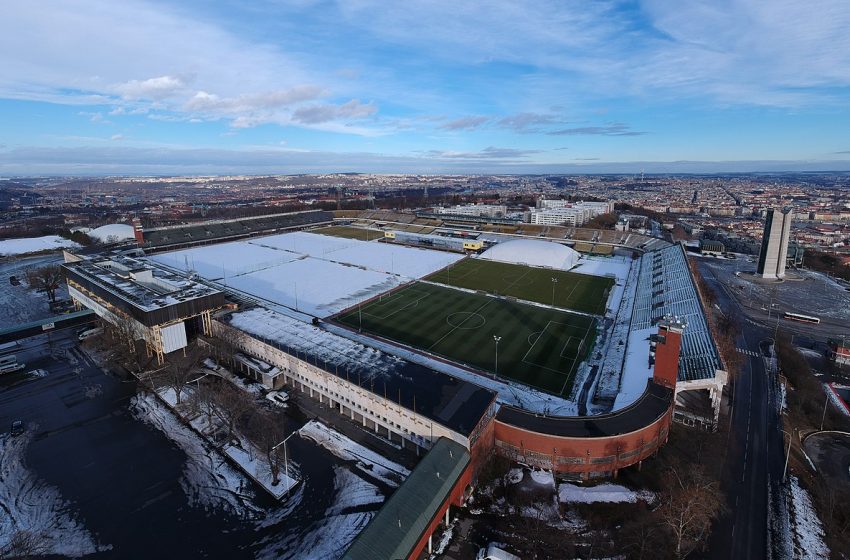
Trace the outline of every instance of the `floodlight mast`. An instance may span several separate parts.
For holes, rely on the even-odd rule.
[[[493,338],[495,342],[495,365],[494,378],[495,380],[497,373],[498,375],[498,346],[500,341],[502,337],[494,335]]]

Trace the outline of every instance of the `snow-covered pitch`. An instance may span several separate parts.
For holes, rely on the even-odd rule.
[[[43,237],[11,239],[0,240],[0,256],[11,256],[39,252],[49,250],[56,250],[66,248],[79,248],[78,244],[74,242],[57,235],[48,235]]]
[[[194,271],[202,277],[269,303],[289,307],[315,316],[326,317],[357,303],[385,292],[400,284],[423,277],[461,259],[462,255],[425,249],[340,238],[304,232],[295,232],[242,241],[205,246],[155,255],[149,260],[179,271]]]

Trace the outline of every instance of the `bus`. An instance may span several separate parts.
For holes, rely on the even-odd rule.
[[[4,344],[0,344],[0,355],[5,355],[16,351],[20,349],[21,347],[20,343],[16,341],[12,341]]]
[[[784,317],[785,319],[814,324],[819,324],[821,319],[817,317],[794,313],[789,312],[785,312]]]

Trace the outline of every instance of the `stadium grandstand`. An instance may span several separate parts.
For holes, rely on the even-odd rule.
[[[308,211],[276,214],[255,217],[208,221],[190,224],[159,227],[145,229],[138,218],[134,220],[135,239],[138,245],[148,250],[158,250],[173,249],[240,239],[252,236],[258,236],[280,231],[301,229],[333,222],[333,213],[320,210]]]
[[[689,391],[708,391],[713,418],[699,420],[716,426],[719,416],[720,398],[727,377],[707,322],[703,308],[689,269],[684,248],[678,244],[644,254],[641,262],[631,327],[635,331],[652,328],[666,316],[676,316],[686,322],[688,326],[683,337],[678,373],[679,379],[678,392]],[[694,395],[683,395],[681,401],[693,400]]]

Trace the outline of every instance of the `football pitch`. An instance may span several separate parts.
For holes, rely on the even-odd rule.
[[[468,258],[430,275],[426,279],[432,282],[503,295],[553,306],[592,314],[604,315],[609,292],[615,281],[609,278],[556,270],[536,268],[526,266],[479,259]]]
[[[378,239],[382,239],[384,236],[383,232],[379,231],[362,228],[347,226],[329,226],[310,230],[309,233],[314,233],[338,237],[355,239],[365,241],[372,241]]]
[[[342,324],[483,370],[559,395],[568,395],[572,387],[575,373],[579,365],[592,349],[596,335],[596,320],[590,317],[520,303],[421,282],[417,282],[355,308],[351,308],[335,319]]]

